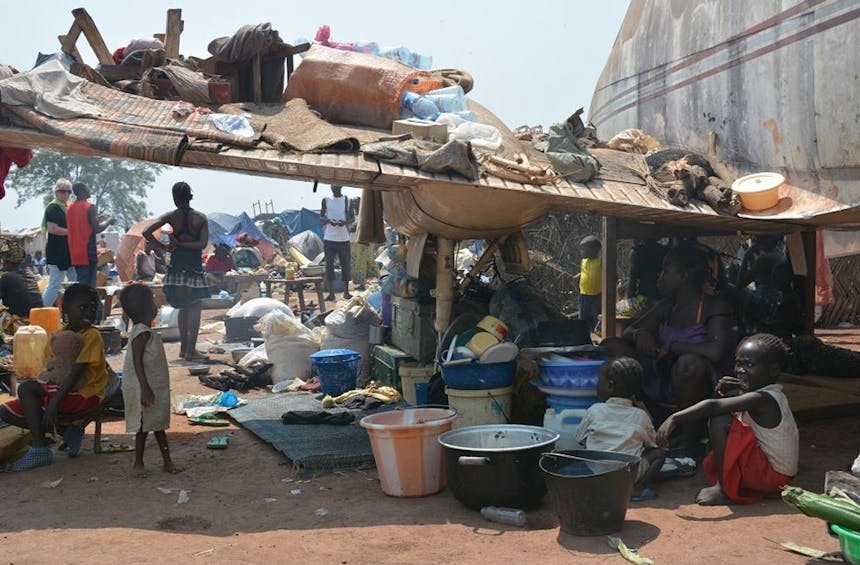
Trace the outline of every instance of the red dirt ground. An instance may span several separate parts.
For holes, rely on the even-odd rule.
[[[382,494],[374,470],[322,475],[299,485],[283,456],[245,430],[230,424],[230,447],[224,451],[206,450],[207,439],[226,430],[189,426],[183,417],[174,416],[168,435],[175,461],[187,469],[180,475],[165,475],[158,470],[159,456],[153,439],[147,449],[148,479],[130,479],[131,453],[92,454],[92,436],[87,434],[81,455],[74,461],[59,453],[52,466],[24,473],[1,475],[0,540],[3,561],[10,563],[87,563],[100,562],[143,563],[224,561],[351,564],[389,562],[404,563],[498,563],[511,560],[526,563],[625,562],[607,546],[606,537],[582,538],[559,533],[557,520],[547,499],[539,510],[529,512],[526,529],[492,524],[458,503],[448,492],[420,499],[395,499]],[[660,485],[659,499],[631,505],[621,539],[658,563],[809,563],[808,558],[784,552],[768,540],[787,541],[828,551],[838,550],[838,541],[828,536],[823,522],[803,516],[777,499],[742,507],[700,507],[691,502],[704,480],[699,476]],[[801,425],[801,469],[795,484],[821,492],[826,470],[846,468],[857,454],[860,418],[844,418]],[[172,368],[173,393],[210,393],[181,367]],[[121,421],[104,424],[108,443],[132,443]],[[178,489],[163,495],[157,488],[187,489],[190,501],[177,504]],[[168,344],[168,358],[177,356],[177,344]],[[115,355],[109,362],[119,368],[123,357]],[[42,484],[63,478],[54,489]],[[324,517],[314,514],[320,507],[329,511]]]

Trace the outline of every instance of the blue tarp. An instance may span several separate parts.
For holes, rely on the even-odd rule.
[[[309,230],[315,233],[322,239],[322,231],[320,221],[320,212],[303,208],[300,210],[290,210],[282,212],[279,215],[288,231],[290,236]]]
[[[254,238],[268,242],[278,248],[278,243],[267,236],[260,230],[249,216],[243,212],[237,219],[235,224],[229,228],[223,226],[227,233],[219,234],[215,233],[217,229],[213,230],[210,223],[210,241],[215,244],[220,243],[224,243],[233,248],[236,244],[236,238],[241,233],[245,233]]]

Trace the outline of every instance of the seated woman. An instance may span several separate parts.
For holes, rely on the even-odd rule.
[[[705,290],[714,286],[713,273],[707,256],[700,248],[687,244],[681,244],[667,253],[657,286],[665,297],[624,331],[624,343],[611,343],[606,346],[616,354],[624,353],[637,355],[646,370],[645,396],[653,413],[657,414],[668,405],[683,409],[711,396],[715,385],[723,375],[731,373],[733,352],[737,342],[737,324],[735,312],[730,302],[717,294],[710,294]],[[705,436],[706,426],[699,422],[685,425],[681,431],[682,446],[694,456],[701,455],[701,439]]]
[[[228,245],[222,243],[217,245],[214,252],[207,259],[204,268],[207,282],[211,289],[216,289],[220,290],[225,288],[224,279],[226,273],[234,269],[234,265],[233,260],[230,254],[231,250]]]

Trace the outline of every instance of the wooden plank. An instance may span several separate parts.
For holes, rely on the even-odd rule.
[[[181,17],[182,13],[182,9],[169,9],[167,12],[166,32],[164,41],[166,57],[173,59],[178,58],[179,54],[180,36],[184,28],[184,22]]]
[[[102,65],[99,71],[104,78],[110,82],[114,82],[122,80],[139,80],[142,74],[141,65]]]
[[[59,36],[62,51],[71,54],[69,50],[73,49],[81,33],[82,30],[76,19],[72,24],[67,34]]]
[[[604,216],[602,220],[602,287],[601,308],[602,312],[601,323],[602,335],[604,339],[608,337],[616,337],[616,290],[618,277],[617,272],[617,222],[615,218]]]
[[[67,48],[62,46],[68,42],[69,36],[65,35],[59,35],[58,39],[61,45],[61,51],[62,51],[72,57],[75,62],[81,64],[85,64],[79,52],[72,42]]]
[[[101,34],[85,8],[77,8],[72,11],[76,22],[85,36],[100,64],[105,65],[113,65],[114,63],[111,52],[109,51]]]
[[[252,91],[253,101],[256,103],[262,103],[261,67],[261,55],[258,53],[253,56],[251,63],[252,71]]]
[[[164,33],[157,33],[152,36],[156,39],[157,39],[163,43],[165,42],[166,36]]]

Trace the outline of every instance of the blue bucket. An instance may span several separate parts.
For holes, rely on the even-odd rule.
[[[309,356],[314,370],[320,381],[322,392],[331,396],[338,396],[355,388],[359,365],[361,360],[360,353],[347,349],[332,349],[318,352]]]

